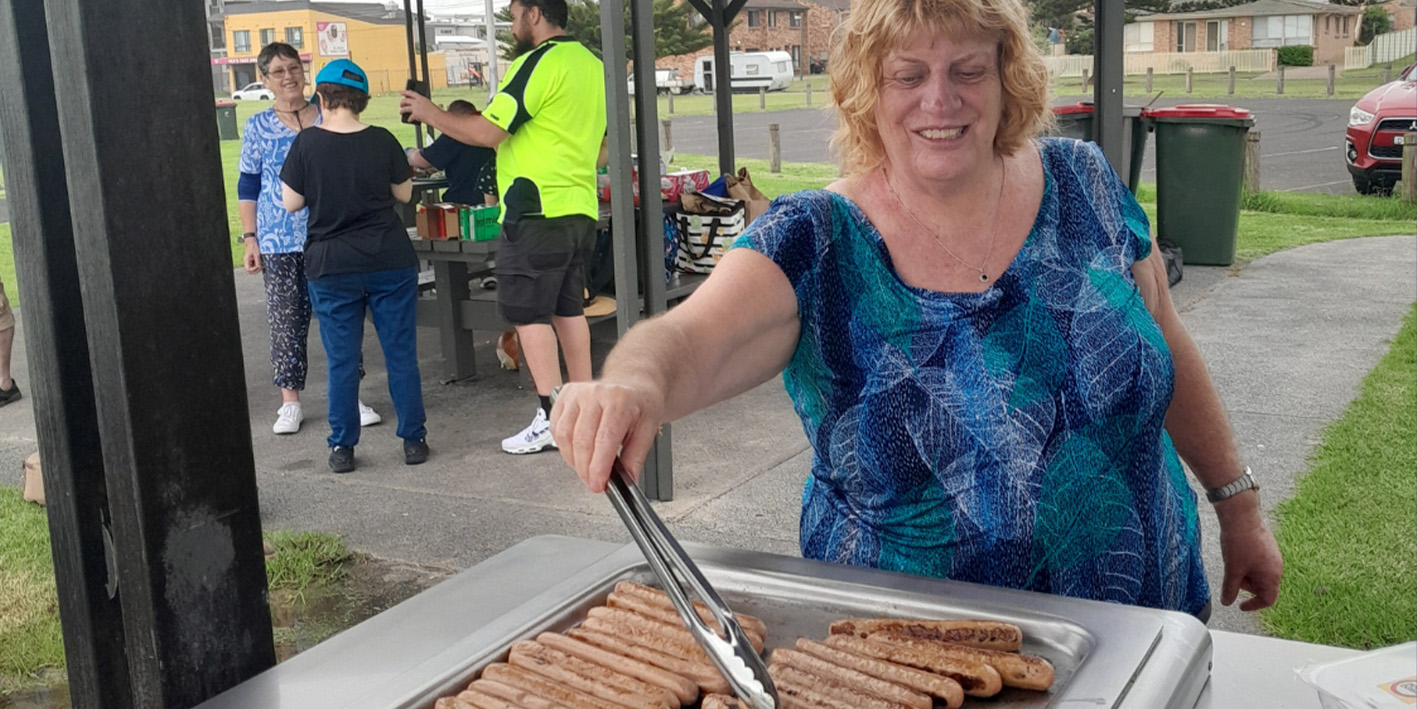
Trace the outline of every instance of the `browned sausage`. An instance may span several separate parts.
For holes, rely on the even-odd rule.
[[[1015,652],[1021,648],[1022,632],[1018,626],[1004,622],[981,620],[923,620],[879,618],[875,619],[847,619],[833,622],[830,627],[830,635],[847,634],[865,638],[874,632],[889,631],[900,632],[912,637],[1000,651]]]
[[[951,709],[958,709],[963,702],[964,692],[959,683],[948,677],[882,660],[864,656],[831,647],[802,637],[796,644],[798,650],[840,666],[870,675],[940,699]]]
[[[993,667],[998,671],[1005,686],[1041,691],[1045,691],[1052,686],[1054,679],[1054,669],[1047,660],[1035,656],[982,649],[935,641],[923,640],[910,635],[894,631],[882,631],[870,634],[869,639],[924,651],[938,652],[947,657],[984,663]]]
[[[662,609],[674,612],[677,616],[677,610],[666,593],[659,589],[628,581],[622,581],[616,585],[612,596],[627,596],[637,598]],[[747,614],[734,612],[734,616],[745,630],[766,638],[767,634],[767,627],[765,622],[758,618]],[[704,603],[695,600],[694,605],[701,619],[711,624],[712,614]]]
[[[589,610],[587,620],[582,623],[583,627],[604,632],[615,632],[614,627],[631,641],[683,658],[705,663],[712,662],[685,628],[653,620],[623,609],[597,607]]]
[[[661,687],[657,687],[607,668],[583,660],[533,641],[523,640],[512,645],[509,662],[586,693],[636,709],[677,709],[680,705],[673,693]]]
[[[735,697],[721,694],[710,694],[705,696],[701,705],[701,709],[746,709],[742,703]]]
[[[706,693],[731,694],[731,687],[715,667],[707,662],[696,662],[662,652],[658,650],[623,639],[623,635],[617,632],[600,632],[584,627],[567,631],[568,636],[624,656],[648,663],[692,680]]]
[[[574,709],[624,709],[623,705],[595,697],[552,680],[532,671],[498,662],[483,669],[482,678],[499,682],[558,702]]]
[[[900,685],[797,651],[786,649],[778,649],[772,653],[772,662],[820,677],[829,685],[858,689],[871,695],[914,709],[931,709],[933,702],[930,696],[906,688]]]
[[[476,709],[466,702],[456,697],[442,697],[435,702],[434,709]]]
[[[967,695],[983,697],[993,696],[999,692],[1002,686],[1002,680],[997,670],[985,663],[948,657],[938,652],[930,652],[843,634],[830,636],[825,642],[832,647],[867,656],[937,673],[949,677],[959,683]]]
[[[640,680],[649,684],[661,687],[673,693],[680,704],[691,704],[699,697],[699,690],[697,684],[685,677],[638,660],[621,655],[573,638],[553,633],[542,633],[536,640],[546,646]]]
[[[686,627],[682,618],[674,608],[664,609],[636,596],[617,593],[610,594],[607,602],[609,607],[627,610],[658,621],[678,627]],[[740,619],[740,625],[753,648],[761,653],[765,643],[764,635],[742,624]],[[706,625],[721,637],[726,637],[719,629],[717,621],[713,619],[712,615],[706,608],[698,614]]]
[[[539,696],[530,691],[513,687],[504,683],[486,679],[478,679],[469,685],[468,689],[480,692],[503,699],[510,702],[521,709],[566,709],[564,705],[553,700]]]
[[[832,708],[845,707],[852,709],[906,709],[907,705],[883,699],[858,689],[844,685],[831,683],[820,676],[778,663],[769,664],[769,673],[778,689],[780,698],[785,693],[806,704],[813,704]]]
[[[522,707],[498,697],[487,694],[475,689],[468,689],[457,695],[457,699],[476,709],[523,709]]]

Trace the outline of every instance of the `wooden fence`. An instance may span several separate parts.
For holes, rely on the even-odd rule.
[[[1149,67],[1156,74],[1183,74],[1189,69],[1196,73],[1226,73],[1232,65],[1239,73],[1269,72],[1275,69],[1276,53],[1269,49],[1214,52],[1163,53],[1141,52],[1129,52],[1124,55],[1124,74],[1129,75],[1144,75]],[[1044,58],[1051,75],[1055,77],[1081,77],[1083,70],[1092,71],[1093,59],[1092,55],[1070,55]]]
[[[1345,69],[1359,69],[1374,65],[1395,61],[1413,54],[1417,51],[1417,27],[1376,36],[1369,45],[1362,47],[1350,47],[1345,49]]]

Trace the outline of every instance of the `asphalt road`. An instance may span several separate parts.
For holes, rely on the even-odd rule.
[[[1271,190],[1349,194],[1355,193],[1343,160],[1342,146],[1351,100],[1277,99],[1246,99],[1237,104],[1252,111],[1257,119],[1255,129],[1261,132],[1261,187]],[[766,159],[768,154],[768,125],[776,122],[780,127],[782,160],[792,162],[831,162],[828,140],[835,124],[833,118],[822,110],[801,109],[787,111],[741,114],[735,117],[737,151],[741,157]],[[714,154],[718,151],[715,116],[674,117],[673,122],[674,149],[681,153]],[[1154,146],[1149,146],[1141,177],[1145,181],[1155,181]],[[1177,105],[1189,101],[1161,99],[1155,105]]]

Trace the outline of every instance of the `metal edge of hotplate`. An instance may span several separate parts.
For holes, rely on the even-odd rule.
[[[766,600],[792,593],[809,593],[812,602],[834,601],[844,606],[862,607],[862,599],[873,595],[878,602],[869,609],[879,615],[1000,618],[1021,624],[1031,642],[1049,646],[1055,658],[1069,640],[1081,654],[1071,676],[1060,677],[1061,694],[1051,695],[1048,706],[1193,707],[1207,676],[1194,674],[1208,665],[1211,644],[1200,622],[1184,614],[1011,590],[746,551],[724,549],[687,543],[685,547],[722,594],[746,612],[760,611]],[[652,578],[638,549],[630,544],[570,577],[404,674],[405,679],[425,678],[414,687],[387,687],[364,696],[356,706],[425,709],[438,697],[454,693],[484,666],[503,659],[511,643],[547,631],[564,630],[578,623],[590,607],[601,604],[615,582],[629,578],[645,582]],[[1049,632],[1070,625],[1068,633]]]

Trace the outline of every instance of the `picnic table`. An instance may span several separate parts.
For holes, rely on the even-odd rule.
[[[444,364],[442,382],[447,383],[471,378],[477,375],[473,331],[502,332],[509,327],[497,312],[495,291],[471,287],[470,279],[493,276],[498,240],[481,241],[461,240],[426,240],[417,238],[414,228],[409,228],[409,234],[418,257],[431,265],[432,297],[420,297],[417,307],[417,325],[439,328]],[[666,291],[666,301],[676,302],[690,295],[707,276],[695,274],[674,274]],[[610,229],[609,205],[602,203],[599,224],[601,231]],[[589,319],[592,324],[615,318],[612,314]],[[428,277],[422,274],[419,284],[424,285]],[[625,296],[617,290],[617,298]]]

